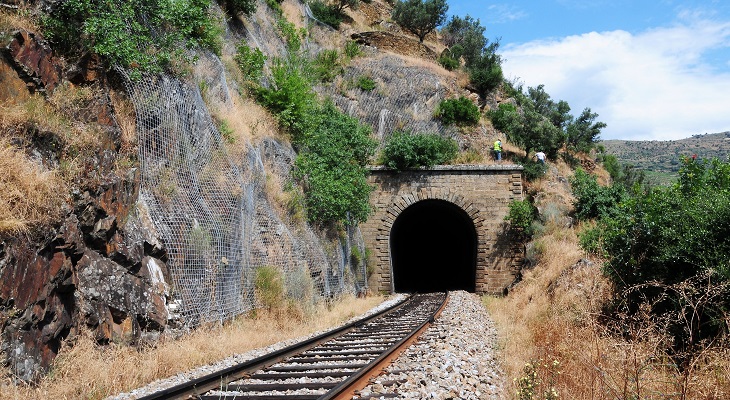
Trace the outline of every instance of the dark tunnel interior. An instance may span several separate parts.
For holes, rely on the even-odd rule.
[[[477,238],[475,227],[470,217],[459,207],[449,202],[441,200],[424,200],[410,206],[399,215],[393,224],[390,235],[390,250],[393,273],[394,291],[399,292],[431,292],[451,290],[465,290],[474,293],[476,286],[476,272]]]

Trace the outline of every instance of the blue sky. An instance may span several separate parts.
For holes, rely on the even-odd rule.
[[[526,87],[542,84],[554,100],[566,100],[570,105],[572,114],[577,116],[586,107],[599,114],[599,119],[609,125],[602,132],[601,139],[652,140],[680,139],[696,134],[730,131],[730,0],[685,1],[665,0],[596,0],[490,1],[448,0],[450,15],[477,17],[486,29],[485,36],[491,40],[501,38],[499,52],[504,58],[503,68],[507,79],[522,83]]]

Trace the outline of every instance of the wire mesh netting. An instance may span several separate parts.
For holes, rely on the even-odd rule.
[[[309,225],[292,221],[266,192],[273,190],[283,193],[285,184],[292,185],[291,168],[296,155],[290,145],[269,138],[247,145],[246,155],[235,160],[227,152],[223,138],[211,117],[197,85],[166,75],[155,75],[136,80],[124,79],[126,88],[134,105],[142,175],[141,200],[145,202],[168,251],[172,301],[179,304],[180,322],[187,327],[227,319],[257,307],[255,280],[259,267],[273,267],[281,273],[286,295],[305,305],[344,293],[355,293],[366,289],[365,247],[357,227],[349,227],[338,233],[317,231]],[[440,76],[427,68],[411,67],[398,57],[387,56],[360,61],[346,68],[343,79],[353,81],[362,76],[375,77],[379,90],[358,92],[356,96],[345,95],[334,85],[316,88],[320,94],[331,97],[346,112],[371,125],[381,142],[396,129],[437,132],[446,136],[456,136],[455,128],[445,127],[433,119],[433,109],[448,94]],[[272,57],[286,55],[286,46],[279,36],[275,17],[267,7],[258,7],[255,16],[244,21],[244,40]],[[211,54],[199,54],[201,63],[208,63],[209,76],[196,78],[226,106],[231,107],[228,84],[221,60]],[[316,43],[308,42],[305,46],[310,55],[322,50]],[[271,187],[271,181],[280,182],[277,187]]]
[[[254,280],[257,268],[270,265],[281,271],[287,295],[301,302],[312,304],[321,298],[359,290],[365,286],[364,265],[355,266],[349,261],[354,231],[331,243],[324,239],[309,226],[289,227],[280,217],[266,196],[266,163],[271,164],[272,173],[290,175],[291,163],[295,156],[291,148],[272,140],[265,140],[257,147],[250,143],[244,160],[232,160],[196,86],[165,75],[147,77],[136,81],[126,79],[126,87],[135,108],[140,163],[142,171],[141,199],[145,202],[168,251],[172,300],[180,304],[181,323],[186,326],[196,326],[205,322],[225,320],[256,307]]]

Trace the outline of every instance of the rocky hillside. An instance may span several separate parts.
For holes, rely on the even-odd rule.
[[[370,125],[380,141],[398,128],[435,132],[458,139],[462,150],[471,149],[486,156],[493,131],[489,125],[460,128],[442,126],[433,116],[439,100],[458,95],[478,99],[464,88],[465,76],[444,70],[433,60],[443,47],[432,33],[423,45],[389,21],[390,4],[379,0],[363,5],[336,31],[309,19],[303,2],[284,0],[278,8],[257,0],[255,14],[226,19],[217,4],[210,4],[224,39],[219,54],[198,50],[194,57],[174,65],[173,71],[136,77],[135,62],[126,70],[91,52],[79,53],[69,48],[54,48],[39,26],[45,15],[64,1],[9,1],[0,6],[0,164],[9,171],[24,171],[0,177],[0,354],[11,375],[29,382],[45,372],[62,347],[82,331],[91,331],[100,343],[144,343],[210,322],[219,322],[260,305],[253,289],[257,268],[272,265],[282,277],[285,291],[304,305],[344,293],[358,293],[366,288],[364,249],[359,231],[354,227],[309,225],[301,215],[301,189],[290,174],[296,153],[268,111],[255,103],[234,60],[239,44],[261,48],[267,59],[266,72],[276,58],[288,54],[281,26],[305,28],[304,53],[313,58],[323,50],[341,50],[348,41],[357,41],[362,55],[342,64],[334,80],[314,88],[323,97],[330,97],[342,110]],[[360,90],[352,83],[365,75],[375,82],[375,90]],[[496,105],[496,98],[487,98],[486,106]]]
[[[643,170],[669,174],[675,174],[681,165],[679,157],[696,155],[697,157],[710,159],[715,157],[724,160],[730,155],[730,132],[710,134],[696,135],[689,138],[679,140],[657,141],[640,141],[606,140],[600,142],[609,154],[615,155],[620,162],[633,165]]]

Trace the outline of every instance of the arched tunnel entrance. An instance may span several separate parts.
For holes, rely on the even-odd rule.
[[[466,212],[452,203],[442,200],[424,200],[413,204],[404,210],[393,223],[390,234],[390,252],[394,290],[398,292],[429,292],[451,290],[465,290],[474,293],[476,286],[477,236],[474,223]]]

